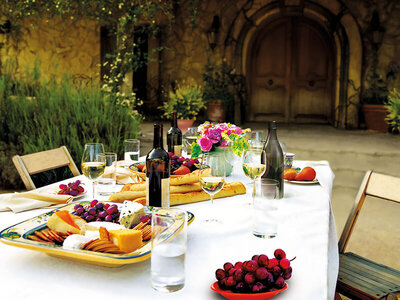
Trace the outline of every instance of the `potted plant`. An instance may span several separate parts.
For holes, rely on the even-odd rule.
[[[388,113],[386,119],[386,120],[389,124],[393,132],[395,132],[400,133],[400,93],[398,90],[394,89],[389,93],[388,98],[388,105],[386,106]]]
[[[195,84],[189,84],[184,82],[181,84],[177,83],[175,89],[170,91],[168,94],[168,101],[164,102],[163,106],[161,108],[164,112],[164,116],[171,118],[172,113],[175,112],[177,113],[178,127],[184,132],[194,124],[195,118],[198,114],[201,109],[206,108],[202,97],[203,93],[202,89],[199,85]]]
[[[388,132],[389,125],[385,119],[388,112],[386,104],[387,104],[390,84],[396,77],[399,67],[395,62],[391,62],[389,66],[389,70],[386,74],[386,81],[380,75],[375,72],[371,72],[369,78],[370,86],[366,89],[364,91],[361,96],[361,109],[363,113],[365,122],[367,129],[369,129],[381,132]]]
[[[204,86],[203,98],[206,102],[208,107],[207,113],[209,121],[222,122],[226,121],[227,113],[232,111],[234,102],[233,81],[233,75],[236,70],[229,68],[225,58],[221,65],[214,67],[209,60],[202,75]]]

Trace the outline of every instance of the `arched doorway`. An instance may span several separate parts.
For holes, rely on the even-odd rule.
[[[246,113],[247,121],[262,121],[275,120],[281,122],[305,122],[320,123],[333,122],[333,113],[335,85],[335,46],[328,34],[318,23],[304,17],[292,16],[279,18],[263,26],[255,35],[247,60],[248,72],[249,100]]]

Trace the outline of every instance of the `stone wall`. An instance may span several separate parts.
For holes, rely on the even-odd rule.
[[[378,50],[377,72],[385,79],[390,62],[400,63],[400,3],[394,0],[372,1],[346,0],[342,1],[320,0],[311,1],[301,0],[283,0],[277,1],[269,0],[239,1],[228,0],[220,1],[198,1],[200,6],[197,12],[197,26],[192,28],[189,7],[177,7],[175,23],[170,31],[167,27],[160,35],[160,41],[149,44],[149,49],[164,45],[168,47],[158,57],[161,63],[151,63],[148,68],[148,84],[155,91],[160,89],[166,91],[170,89],[172,82],[186,80],[202,83],[202,74],[208,59],[212,63],[220,63],[223,58],[240,74],[244,74],[245,68],[242,54],[238,54],[237,49],[248,40],[239,40],[244,27],[255,20],[261,20],[273,13],[280,14],[282,7],[288,8],[292,5],[302,5],[309,3],[315,3],[334,14],[345,28],[350,43],[348,88],[345,96],[347,103],[342,103],[336,98],[335,109],[346,111],[344,116],[336,116],[337,125],[341,127],[358,127],[358,112],[359,94],[362,89],[368,86],[367,74],[373,62],[373,54],[370,31],[370,24],[373,10],[378,11],[382,25],[385,29],[383,41]],[[44,19],[26,20],[20,31],[7,34],[0,34],[0,63],[3,68],[7,59],[14,59],[18,67],[17,72],[23,74],[26,68],[37,58],[41,65],[44,78],[56,77],[61,78],[65,72],[70,72],[75,80],[98,81],[100,77],[100,26],[97,22],[85,20],[80,21],[56,19],[50,20]],[[207,37],[207,32],[211,26],[214,15],[218,15],[220,20],[219,35],[215,49],[211,50]],[[149,91],[150,98],[145,103],[155,108],[165,99],[157,93]],[[275,4],[274,11],[258,16],[264,6]],[[390,87],[400,87],[400,75],[390,83]],[[337,74],[340,68],[339,60],[343,54],[337,48]],[[315,15],[323,25],[328,22],[319,15]],[[340,90],[338,84],[341,79],[337,76],[337,98]],[[303,13],[311,15],[316,13],[306,9]],[[339,44],[340,36],[334,36],[335,42]]]
[[[201,75],[208,58],[213,62],[220,62],[225,57],[231,65],[243,73],[241,63],[237,63],[235,48],[240,41],[236,40],[245,24],[251,21],[261,8],[273,2],[277,3],[277,10],[288,4],[301,4],[307,1],[284,1],[257,0],[253,1],[204,1],[197,13],[197,28],[191,28],[189,16],[186,9],[181,9],[177,14],[176,24],[173,31],[164,35],[164,42],[172,51],[165,51],[162,56],[161,75],[164,88],[169,88],[171,81],[189,79],[201,83]],[[314,2],[336,15],[343,14],[339,20],[345,28],[350,46],[349,58],[350,62],[347,93],[345,95],[344,103],[335,102],[335,108],[343,110],[343,116],[337,120],[338,127],[358,128],[358,113],[359,93],[368,84],[366,75],[370,69],[372,53],[371,41],[368,34],[368,30],[374,8],[379,11],[382,25],[386,30],[382,44],[378,52],[378,73],[385,78],[390,61],[400,63],[400,8],[396,1],[387,0],[374,2],[368,1],[346,0],[343,5],[338,1],[319,0]],[[208,44],[207,35],[214,15],[219,15],[221,22],[217,46],[213,51]],[[400,75],[391,83],[390,87],[400,87]],[[338,52],[338,60],[342,54]],[[327,19],[321,22],[327,23]]]
[[[67,73],[71,75],[74,81],[81,81],[85,82],[98,81],[100,77],[100,27],[98,23],[86,20],[75,21],[71,20],[55,19],[27,19],[19,30],[12,31],[8,34],[0,34],[0,63],[3,68],[7,61],[11,59],[16,63],[18,73],[23,76],[27,67],[31,68],[36,58],[40,64],[42,78],[47,79],[54,77],[61,78]]]

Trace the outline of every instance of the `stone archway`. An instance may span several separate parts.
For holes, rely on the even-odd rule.
[[[251,52],[254,41],[263,26],[274,20],[284,17],[300,17],[314,22],[330,36],[333,46],[335,64],[334,69],[334,76],[332,84],[333,92],[332,109],[330,119],[335,127],[348,128],[354,128],[358,126],[358,112],[356,106],[349,106],[347,99],[357,92],[352,88],[358,88],[361,84],[362,42],[358,24],[343,4],[338,1],[290,1],[290,3],[297,3],[297,5],[286,5],[284,1],[271,1],[267,4],[261,0],[256,0],[253,5],[254,9],[250,9],[246,12],[246,16],[238,17],[232,25],[232,29],[228,34],[227,40],[232,40],[237,43],[226,46],[225,52],[232,55],[232,62],[241,73],[246,77],[247,89],[251,89],[249,82],[249,62],[248,58]],[[242,114],[235,119],[245,120],[247,109],[249,105],[249,96],[247,99],[237,104],[235,110]]]

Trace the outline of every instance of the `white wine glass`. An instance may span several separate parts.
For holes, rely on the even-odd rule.
[[[104,153],[104,148],[103,144],[99,143],[89,143],[84,145],[84,151],[82,157],[81,165],[82,173],[92,182],[93,188],[93,200],[95,197],[95,181],[104,173],[106,164],[106,159]]]
[[[244,173],[247,177],[253,180],[253,191],[252,195],[254,204],[254,199],[256,192],[256,180],[262,176],[265,172],[267,167],[266,152],[259,148],[251,148],[244,151],[243,156],[243,163],[242,165]]]
[[[226,161],[224,153],[208,152],[202,154],[201,159],[201,164],[199,170],[199,180],[203,190],[210,195],[211,201],[211,205],[213,205],[214,195],[218,193],[223,187],[225,183],[226,169],[225,165]],[[214,222],[212,223],[221,222],[215,217],[210,215],[216,210],[211,208],[210,213],[208,218],[203,221],[208,222]]]

